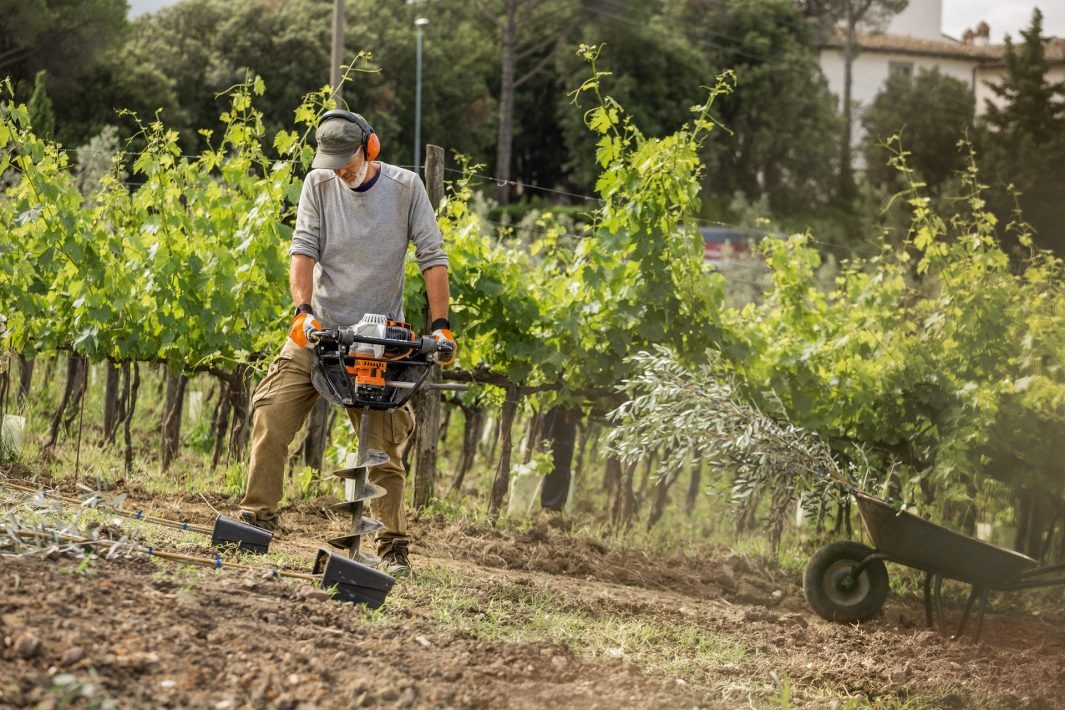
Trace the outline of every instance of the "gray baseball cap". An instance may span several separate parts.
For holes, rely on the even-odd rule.
[[[315,169],[340,169],[347,165],[363,142],[363,132],[359,125],[344,118],[330,118],[319,125],[316,131],[317,150],[311,167]]]

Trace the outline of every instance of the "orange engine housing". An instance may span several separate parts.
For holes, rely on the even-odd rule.
[[[387,361],[381,360],[356,358],[354,365],[346,367],[348,374],[354,376],[357,385],[364,386],[370,386],[385,387],[385,380],[384,376],[387,368]]]
[[[410,348],[402,348],[395,346],[385,346],[381,358],[367,357],[365,353],[354,354],[354,364],[346,366],[347,373],[355,378],[356,386],[386,387],[385,375],[389,361],[402,359],[409,356],[413,351],[413,347],[416,337],[410,325],[404,322],[392,320],[388,320],[384,329],[383,337],[393,340],[408,340],[412,343]]]

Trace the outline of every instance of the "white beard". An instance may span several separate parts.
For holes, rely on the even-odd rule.
[[[343,181],[350,189],[356,189],[362,185],[366,178],[370,165],[369,161],[365,161],[355,178],[351,179],[343,179]]]

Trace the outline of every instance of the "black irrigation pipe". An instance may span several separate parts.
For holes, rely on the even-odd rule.
[[[147,522],[174,529],[194,532],[211,536],[214,531],[210,528],[196,525],[185,522],[179,522],[144,514],[142,511],[131,511],[105,505],[85,506],[86,502],[31,487],[13,483],[8,480],[0,479],[0,487],[6,488],[26,493],[39,494],[55,500],[73,505],[111,512],[130,519]]]
[[[26,537],[50,540],[54,543],[74,544],[92,548],[94,552],[100,547],[111,549],[117,546],[152,557],[218,569],[226,568],[249,571],[262,571],[263,567],[224,561],[219,554],[212,558],[190,556],[158,549],[153,546],[121,541],[99,540],[59,533],[8,527],[0,524],[0,533],[13,535],[17,538]],[[322,575],[307,574],[287,571],[275,568],[268,570],[272,577],[289,578],[317,582],[322,581]]]

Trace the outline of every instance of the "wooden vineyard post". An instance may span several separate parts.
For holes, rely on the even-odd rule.
[[[112,359],[108,358],[105,362],[106,380],[105,386],[103,419],[104,441],[109,442],[114,440],[119,421],[119,393],[121,381],[121,371],[119,367]]]
[[[328,435],[328,426],[331,420],[331,409],[329,401],[321,396],[318,401],[312,409],[307,426],[307,430],[301,448],[305,465],[316,471],[320,476]]]
[[[509,385],[506,389],[505,399],[502,408],[500,427],[500,446],[501,450],[498,464],[491,490],[488,511],[490,516],[494,517],[499,515],[509,487],[509,476],[511,461],[512,437],[512,426],[519,406],[520,395],[516,387]]]
[[[34,368],[34,357],[28,357],[21,352],[18,356],[19,366],[19,385],[17,395],[17,401],[20,406],[25,406],[28,402]]]
[[[431,387],[441,381],[439,368],[433,367],[426,379],[425,384],[414,400],[416,425],[415,434],[415,469],[413,502],[414,508],[423,508],[433,499],[437,474],[437,448],[440,423],[440,391]],[[430,202],[434,209],[438,208],[444,196],[444,151],[440,146],[426,145],[425,182]],[[426,329],[432,321],[427,306],[425,316]]]
[[[166,393],[161,430],[161,470],[167,471],[178,452],[182,414],[183,414],[184,398],[188,380],[180,368],[173,367],[168,365],[165,371]]]

